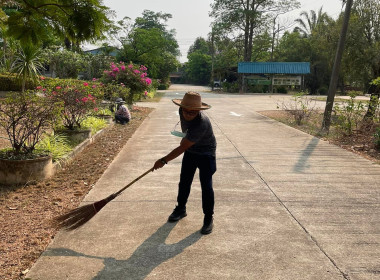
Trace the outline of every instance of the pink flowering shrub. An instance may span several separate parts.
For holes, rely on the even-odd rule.
[[[122,87],[124,86],[130,89],[129,95],[124,97],[126,102],[129,104],[133,104],[133,101],[138,100],[142,97],[152,84],[152,80],[147,76],[147,69],[144,65],[138,66],[131,63],[125,65],[123,61],[119,63],[111,63],[110,70],[105,71],[102,79],[105,84],[113,83]]]
[[[45,96],[57,102],[61,102],[63,104],[62,119],[63,126],[71,130],[81,127],[82,122],[90,112],[98,109],[96,96],[101,95],[101,89],[99,85],[89,83],[75,80],[56,80],[55,82],[51,82],[46,87],[42,86],[36,88],[43,92]]]

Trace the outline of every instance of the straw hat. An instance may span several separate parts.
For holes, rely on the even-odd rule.
[[[125,104],[126,102],[121,98],[117,98],[115,101],[115,103],[120,104]]]
[[[183,99],[172,99],[173,103],[183,108],[191,110],[206,110],[211,108],[211,106],[205,103],[201,102],[201,97],[199,93],[193,92],[188,92],[184,95]]]

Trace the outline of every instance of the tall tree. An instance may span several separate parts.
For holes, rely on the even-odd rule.
[[[307,37],[311,36],[312,32],[321,24],[325,22],[328,18],[327,14],[324,12],[322,12],[323,7],[322,7],[318,10],[318,14],[314,10],[310,10],[309,14],[305,11],[300,12],[300,18],[299,18],[295,20],[298,25],[294,30]]]
[[[168,30],[166,23],[171,16],[170,14],[166,14],[161,12],[157,13],[148,10],[144,10],[142,17],[137,17],[134,24],[129,24],[127,19],[117,24],[119,27],[114,29],[115,33],[121,32],[122,36],[117,36],[122,44],[121,50],[117,58],[128,63],[130,61],[147,66],[150,77],[160,79],[165,83],[169,78],[169,73],[177,68],[179,63],[176,58],[179,54],[179,49],[178,44],[175,38],[175,29]]]
[[[235,33],[242,33],[244,37],[244,61],[251,61],[252,53],[253,39],[255,34],[260,33],[259,31],[267,22],[270,18],[270,14],[282,13],[293,9],[299,7],[299,2],[295,0],[218,0],[213,0],[215,1],[211,4],[212,10],[210,14],[215,20],[215,22],[227,32]]]

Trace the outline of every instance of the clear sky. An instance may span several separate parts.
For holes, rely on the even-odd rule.
[[[208,15],[209,11],[211,10],[210,5],[214,0],[146,0],[142,1],[130,0],[104,0],[104,5],[108,7],[116,12],[116,19],[121,19],[126,16],[130,17],[133,21],[137,17],[142,15],[143,10],[147,9],[156,12],[172,13],[172,19],[169,19],[168,24],[169,29],[175,29],[177,42],[179,43],[181,53],[180,62],[186,61],[187,52],[189,48],[193,43],[197,37],[202,37],[206,38],[210,30],[210,24],[212,20]],[[334,18],[338,16],[342,8],[342,0],[298,0],[301,4],[301,8],[293,11],[283,16],[281,20],[289,23],[294,21],[294,19],[298,18],[301,11],[308,11],[313,10],[318,11],[321,6],[326,13]]]

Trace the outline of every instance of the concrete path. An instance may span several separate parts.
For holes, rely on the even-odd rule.
[[[317,279],[380,279],[380,166],[349,152],[260,115],[258,111],[275,109],[278,96],[242,95],[227,95],[203,93],[203,101],[213,106],[207,113],[211,119],[218,142],[217,155],[218,170],[213,178],[216,198],[214,233],[204,237],[198,232],[202,225],[201,194],[198,178],[194,182],[188,205],[188,216],[177,223],[165,223],[175,205],[181,160],[176,159],[163,168],[146,176],[108,205],[82,228],[73,232],[60,232],[27,276],[32,279],[256,279]],[[171,89],[165,96],[151,115],[140,127],[85,199],[85,203],[99,200],[119,189],[150,168],[155,160],[165,155],[179,143],[179,138],[170,135],[170,131],[178,121],[178,107],[171,103],[171,98],[181,98],[184,94]]]

